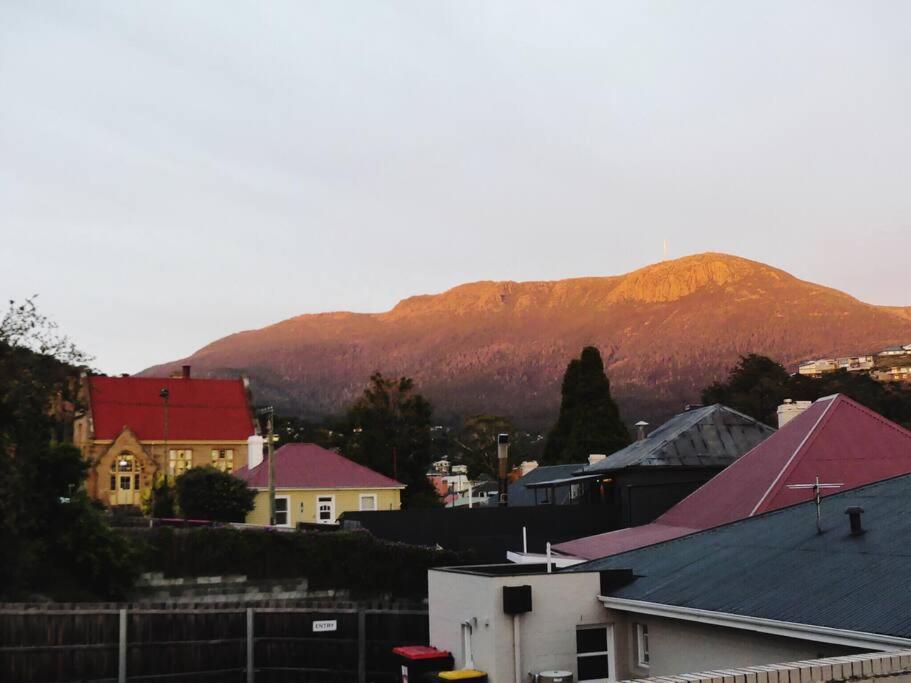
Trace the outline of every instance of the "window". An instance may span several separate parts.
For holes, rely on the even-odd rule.
[[[168,472],[171,477],[178,477],[192,467],[192,449],[173,449],[169,451],[169,457]]]
[[[278,526],[290,526],[289,517],[289,502],[288,497],[284,496],[280,497],[276,495],[275,502],[275,524]]]
[[[648,626],[645,624],[635,623],[636,639],[636,645],[637,661],[639,666],[645,668],[649,668],[649,653],[648,630]]]
[[[578,681],[605,681],[609,679],[608,633],[608,627],[604,626],[578,628],[576,632]]]
[[[234,453],[233,449],[212,449],[211,454],[212,466],[224,472],[229,473],[233,472],[233,461]]]
[[[360,511],[375,511],[377,508],[377,494],[362,494],[360,497],[360,503],[359,507]]]

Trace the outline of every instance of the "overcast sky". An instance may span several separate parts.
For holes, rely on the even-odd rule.
[[[343,2],[136,2],[2,0],[0,4],[0,296],[19,299],[32,294],[105,372],[132,371],[187,355],[215,338],[303,313],[333,310],[382,311],[404,297],[481,279],[543,279],[622,273],[660,259],[665,238],[672,257],[713,249],[754,258],[877,304],[911,304],[911,2],[729,2],[547,2]]]

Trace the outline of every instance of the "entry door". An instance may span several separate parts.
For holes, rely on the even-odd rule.
[[[334,496],[319,496],[317,500],[317,523],[330,524],[335,523],[335,513]]]
[[[122,454],[115,460],[111,477],[112,505],[136,505],[139,501],[140,475],[135,458],[132,454]]]

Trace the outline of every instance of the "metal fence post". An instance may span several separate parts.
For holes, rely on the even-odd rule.
[[[118,683],[126,683],[127,679],[127,609],[122,607],[119,611],[119,634],[118,657]]]
[[[358,683],[366,683],[366,614],[364,608],[358,609]]]
[[[255,679],[254,656],[254,612],[253,608],[247,608],[246,613],[246,669],[247,675],[246,677],[247,683],[254,683]]]

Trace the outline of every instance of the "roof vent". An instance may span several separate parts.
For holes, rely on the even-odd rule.
[[[851,506],[846,509],[845,512],[849,517],[850,523],[850,531],[851,535],[856,536],[860,535],[864,533],[861,520],[864,509],[858,506]]]
[[[646,438],[646,434],[645,430],[649,425],[649,423],[643,420],[641,420],[634,425],[637,429],[637,441],[641,441]]]

